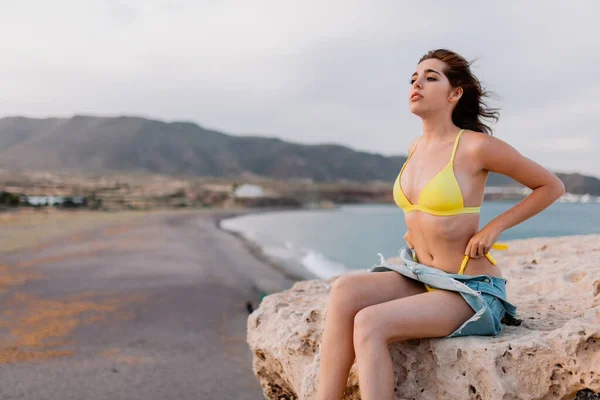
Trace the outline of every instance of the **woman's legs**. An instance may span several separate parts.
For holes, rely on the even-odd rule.
[[[346,385],[350,369],[355,359],[353,339],[354,316],[361,310],[366,307],[425,292],[423,284],[394,272],[378,272],[374,273],[351,274],[342,276],[335,280],[328,300],[324,332],[321,345],[319,379],[317,393],[317,400],[337,400],[342,398]]]
[[[418,338],[445,337],[457,329],[474,314],[474,310],[468,305],[459,293],[443,290],[434,291],[370,306],[363,309],[357,314],[354,320],[354,343],[358,366],[359,382],[361,398],[365,400],[392,400],[394,396],[394,385],[392,361],[388,346],[392,343]]]

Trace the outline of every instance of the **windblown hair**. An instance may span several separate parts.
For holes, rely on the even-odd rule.
[[[428,59],[437,59],[446,63],[446,68],[444,72],[453,88],[460,87],[463,89],[463,94],[459,100],[453,111],[452,116],[453,123],[459,127],[492,135],[492,129],[484,123],[484,119],[498,121],[499,117],[499,109],[489,107],[483,100],[484,97],[489,97],[492,93],[485,90],[482,86],[478,78],[471,72],[470,67],[473,61],[469,62],[457,53],[444,49],[438,49],[430,51],[419,60],[419,63]]]

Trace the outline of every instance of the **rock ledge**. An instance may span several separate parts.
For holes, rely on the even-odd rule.
[[[519,307],[519,315],[523,322],[520,327],[506,326],[498,337],[476,337],[414,340],[390,346],[394,364],[397,399],[500,399],[505,400],[528,399],[600,399],[600,395],[589,392],[600,392],[600,235],[529,239],[512,242],[508,254],[495,254],[508,281],[508,298]],[[333,279],[326,281],[299,281],[289,290],[267,296],[249,318],[247,341],[254,354],[254,371],[262,386],[265,396],[270,399],[309,399],[315,396],[319,362],[319,351],[327,300]],[[359,399],[357,372],[354,365],[349,376],[345,399]]]

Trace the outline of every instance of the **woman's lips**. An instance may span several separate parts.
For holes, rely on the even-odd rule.
[[[423,96],[419,94],[413,94],[410,99],[411,102],[417,101],[423,98]]]

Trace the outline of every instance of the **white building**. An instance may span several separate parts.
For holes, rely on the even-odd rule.
[[[48,205],[50,206],[58,204],[64,204],[64,197],[60,196],[27,196],[26,201],[29,205],[36,206],[44,206]]]
[[[243,184],[236,188],[234,192],[234,198],[258,198],[264,196],[264,192],[261,186],[250,184]]]

